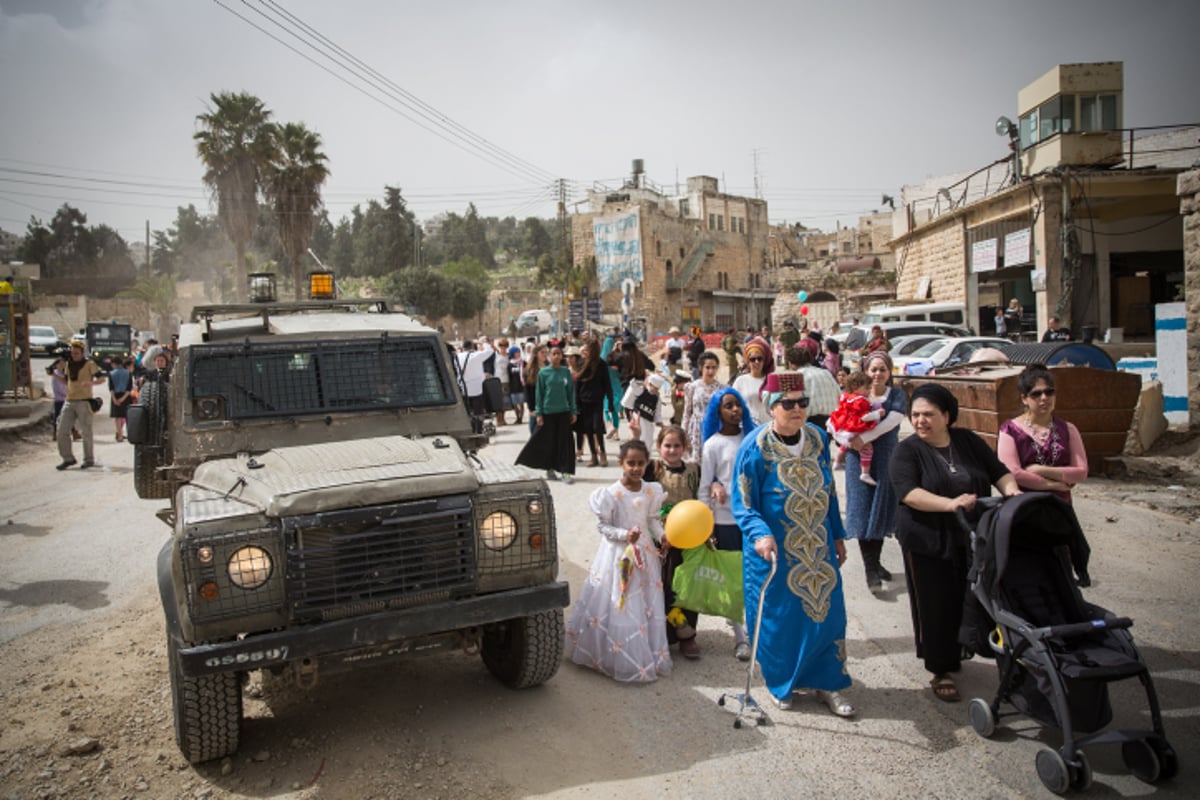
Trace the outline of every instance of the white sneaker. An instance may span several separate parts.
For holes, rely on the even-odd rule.
[[[860,481],[868,485],[873,486],[877,486],[877,481],[867,473],[861,473],[860,476]]]
[[[776,707],[781,710],[791,710],[793,702],[791,695],[785,699],[780,699],[771,694],[771,698]]]
[[[574,477],[568,473],[562,473],[561,478],[562,482],[567,485],[570,485],[574,483]]]

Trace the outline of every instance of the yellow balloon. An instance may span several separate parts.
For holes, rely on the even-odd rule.
[[[667,516],[665,523],[665,536],[672,546],[681,549],[691,549],[704,543],[711,535],[714,525],[714,519],[711,509],[699,500],[685,500],[672,507]]]

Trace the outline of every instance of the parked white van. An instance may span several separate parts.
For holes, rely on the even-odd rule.
[[[901,322],[906,321],[934,322],[966,327],[966,306],[961,303],[949,302],[888,306],[884,305],[872,307],[866,312],[861,322],[868,325],[884,322]]]
[[[534,336],[549,332],[553,321],[551,313],[544,309],[531,309],[522,312],[516,320],[515,325],[518,337]]]

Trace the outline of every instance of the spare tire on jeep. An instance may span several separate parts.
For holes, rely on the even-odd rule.
[[[130,441],[134,443],[134,472],[135,488],[139,497],[145,499],[162,499],[171,497],[171,484],[158,469],[167,463],[165,451],[165,423],[167,412],[167,387],[166,383],[148,382],[140,390],[138,404],[129,409]]]

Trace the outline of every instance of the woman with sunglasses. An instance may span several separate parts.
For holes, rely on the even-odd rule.
[[[747,434],[739,448],[734,466],[730,500],[735,522],[742,533],[744,597],[747,629],[757,631],[757,657],[766,685],[779,709],[791,708],[794,695],[812,689],[831,712],[840,717],[854,716],[856,710],[840,693],[852,684],[846,668],[846,613],[839,568],[845,559],[844,529],[841,521],[824,432],[807,422],[808,399],[800,372],[768,374],[763,388],[771,421]],[[756,622],[759,597],[764,594],[762,621]],[[772,559],[777,563],[776,577],[767,583]]]
[[[1043,364],[1031,364],[1018,376],[1018,388],[1024,412],[1020,417],[1007,421],[1000,427],[997,445],[998,456],[1013,474],[1019,486],[1026,490],[1051,492],[1070,503],[1072,487],[1086,478],[1088,471],[1088,461],[1080,433],[1073,424],[1054,416],[1056,393],[1054,378]]]
[[[735,378],[732,383],[732,388],[737,389],[748,405],[755,425],[760,425],[768,421],[769,415],[760,393],[769,374],[773,373],[775,367],[770,345],[764,339],[756,336],[743,346],[743,355],[746,362],[747,371]]]

